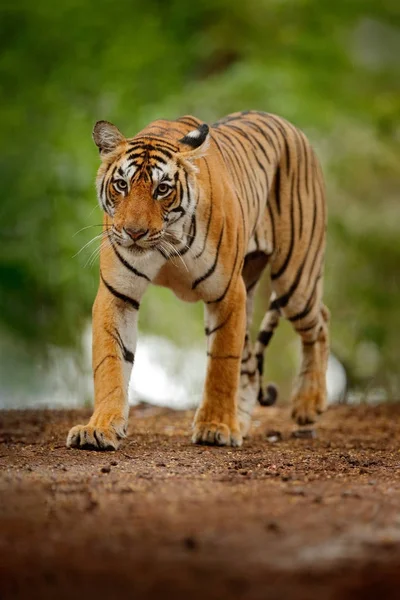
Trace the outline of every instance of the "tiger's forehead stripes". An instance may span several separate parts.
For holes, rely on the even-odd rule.
[[[161,181],[176,182],[179,175],[177,164],[174,160],[174,154],[158,145],[136,143],[136,147],[130,147],[127,154],[120,163],[117,172],[122,177],[126,177],[132,180],[140,179],[142,176],[145,181],[160,183]]]

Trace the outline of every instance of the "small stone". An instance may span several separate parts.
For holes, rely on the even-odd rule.
[[[275,521],[269,521],[265,526],[267,530],[275,533],[279,533],[281,532],[281,528],[277,522]]]
[[[318,436],[315,429],[298,429],[300,430],[293,431],[291,435],[292,438],[299,439],[314,439]]]
[[[362,498],[361,497],[357,492],[354,492],[350,490],[346,490],[341,493],[342,498],[343,497],[350,497],[358,499]]]
[[[305,496],[305,492],[304,488],[300,487],[294,487],[287,490],[286,491],[287,494],[299,496]]]
[[[118,462],[114,460],[112,461],[111,461],[110,465],[113,466],[117,466],[118,464]]]
[[[281,441],[282,439],[282,435],[280,431],[271,430],[266,433],[266,437],[267,441],[271,443],[275,443]]]
[[[94,510],[98,507],[99,504],[97,500],[91,497],[87,499],[89,500],[88,501],[86,507],[86,511],[90,512]]]
[[[111,469],[112,468],[108,465],[101,467],[101,472],[104,473],[110,473]]]
[[[184,538],[183,543],[186,549],[192,551],[196,549],[198,545],[197,540],[192,536],[188,536]]]

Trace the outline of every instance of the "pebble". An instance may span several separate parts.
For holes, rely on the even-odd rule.
[[[304,488],[300,487],[294,487],[285,491],[285,493],[292,495],[301,496],[305,496],[305,492]]]
[[[198,546],[197,540],[192,536],[188,536],[184,538],[183,543],[186,549],[191,551],[195,550]]]
[[[265,526],[267,530],[276,533],[281,533],[281,528],[277,522],[275,521],[269,521]]]
[[[318,436],[315,429],[301,429],[292,432],[291,437],[297,439],[314,439]]]
[[[111,469],[112,468],[108,465],[101,467],[101,472],[104,473],[110,473]]]
[[[280,431],[271,430],[266,433],[266,439],[271,443],[275,443],[281,441],[282,441],[282,435]]]
[[[341,493],[342,498],[343,497],[350,497],[359,499],[362,497],[356,492],[354,492],[350,490],[346,490]]]

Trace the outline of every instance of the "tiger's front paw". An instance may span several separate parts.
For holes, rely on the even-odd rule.
[[[214,421],[207,422],[203,421],[198,421],[194,423],[194,431],[192,437],[192,442],[196,444],[204,444],[224,446],[241,447],[243,440],[239,427],[229,427],[227,424]]]
[[[108,424],[95,423],[84,425],[78,425],[70,429],[66,444],[68,448],[77,448],[87,450],[117,450],[120,444],[120,440],[126,436],[126,424],[124,420],[120,418]]]

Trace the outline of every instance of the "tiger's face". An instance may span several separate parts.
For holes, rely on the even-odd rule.
[[[202,126],[178,142],[174,142],[161,138],[138,137],[126,139],[113,124],[100,120],[95,126],[93,134],[94,141],[99,148],[102,161],[97,178],[97,189],[100,206],[111,219],[109,234],[115,243],[137,253],[141,253],[170,244],[180,243],[182,230],[187,220],[193,213],[196,203],[196,184],[194,158],[200,157],[199,148],[204,146],[208,133],[208,125]]]

